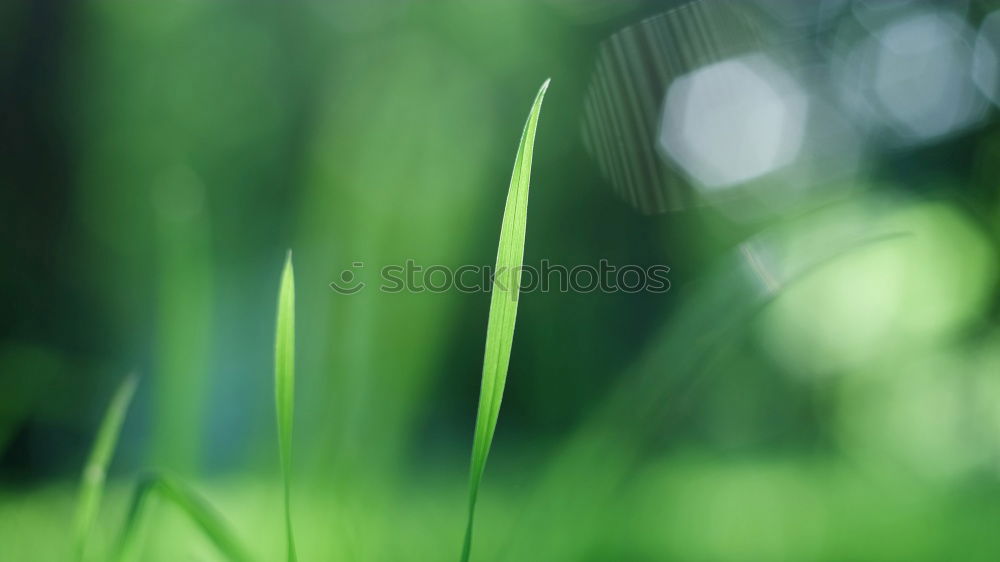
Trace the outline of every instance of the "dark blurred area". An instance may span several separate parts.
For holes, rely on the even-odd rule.
[[[110,395],[127,372],[139,373],[140,385],[113,468],[112,515],[124,510],[126,483],[143,467],[160,466],[213,488],[241,530],[269,524],[276,462],[272,373],[275,293],[286,248],[296,255],[299,400],[296,424],[302,486],[317,492],[305,506],[304,551],[330,560],[441,559],[456,546],[489,304],[488,294],[382,293],[374,289],[380,267],[409,261],[453,267],[492,263],[517,139],[534,92],[551,76],[535,148],[524,263],[667,265],[671,291],[526,293],[519,309],[510,373],[484,493],[483,556],[499,560],[996,560],[1000,544],[992,530],[1000,514],[1000,370],[997,269],[1000,228],[1000,3],[987,1],[852,0],[656,1],[385,1],[314,3],[8,3],[1,8],[0,230],[6,312],[0,319],[0,544],[25,536],[11,559],[60,559],[56,545],[23,555],[62,528],[74,485]],[[165,516],[149,559],[214,559],[183,525]],[[354,295],[336,294],[328,285],[357,261],[371,287]],[[281,552],[278,530],[263,538],[258,552]]]

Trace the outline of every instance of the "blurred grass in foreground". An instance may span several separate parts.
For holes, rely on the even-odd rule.
[[[702,559],[736,562],[751,559],[785,560],[938,561],[960,551],[964,561],[992,560],[1000,545],[992,524],[1000,515],[1000,494],[984,494],[963,486],[952,490],[891,469],[871,470],[805,457],[719,463],[720,459],[695,452],[680,452],[635,474],[604,510],[598,524],[579,534],[568,528],[548,552],[553,560],[600,560],[608,556],[627,560]],[[417,476],[407,488],[393,491],[394,501],[375,502],[340,491],[295,490],[298,547],[303,557],[326,560],[446,560],[454,557],[465,514],[454,507],[466,490],[461,472],[455,471],[448,485],[441,476]],[[4,492],[0,504],[0,536],[6,558],[24,560],[63,560],[65,543],[51,539],[73,511],[73,495],[67,486],[49,486],[30,492]],[[253,537],[253,553],[261,560],[281,559],[285,550],[281,510],[266,510],[266,504],[280,501],[281,485],[244,478],[204,481],[195,486],[231,521],[240,537]],[[526,500],[521,487],[498,474],[495,483],[483,487],[476,556],[492,560],[505,552],[507,522],[516,518]],[[157,532],[149,534],[143,560],[217,559],[216,551],[166,503],[157,510]],[[97,553],[113,543],[132,488],[112,482],[94,538]]]

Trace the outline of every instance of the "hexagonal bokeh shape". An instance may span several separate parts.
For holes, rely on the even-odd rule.
[[[876,36],[877,47],[873,93],[885,116],[899,134],[918,142],[944,136],[967,128],[982,119],[985,108],[982,97],[974,86],[970,76],[971,54],[969,47],[971,33],[960,17],[954,14],[927,12],[896,20],[884,27]]]
[[[802,145],[809,103],[804,90],[789,74],[768,57],[760,53],[742,56],[705,66],[675,80],[668,90],[662,111],[658,142],[663,151],[688,175],[699,184],[708,189],[721,189],[749,181],[782,168],[794,161]]]
[[[986,16],[981,23],[974,45],[972,69],[972,78],[979,90],[995,104],[1000,104],[1000,9]]]

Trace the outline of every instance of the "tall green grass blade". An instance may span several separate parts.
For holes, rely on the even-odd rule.
[[[120,562],[134,560],[140,544],[142,523],[154,494],[178,507],[182,512],[214,545],[226,559],[236,562],[245,562],[253,560],[242,544],[217,512],[203,499],[177,479],[164,474],[154,474],[141,479],[134,494],[132,502],[114,559]]]
[[[114,453],[119,435],[137,384],[137,377],[133,374],[125,378],[118,388],[107,409],[83,472],[75,517],[75,556],[78,561],[85,559],[88,538],[99,508],[104,490],[107,470]]]
[[[549,84],[548,79],[538,91],[524,128],[516,156],[502,223],[489,315],[481,386],[470,467],[470,480],[467,524],[461,558],[462,562],[467,562],[470,558],[475,509],[479,488],[494,434],[506,380],[517,310],[524,246],[530,175],[536,129],[543,98]]]
[[[290,500],[290,490],[294,409],[295,371],[294,367],[295,349],[294,316],[295,310],[294,276],[291,251],[289,250],[281,278],[278,298],[275,345],[275,395],[280,457],[284,488],[284,505],[287,542],[287,560],[293,562],[297,560],[292,526]]]

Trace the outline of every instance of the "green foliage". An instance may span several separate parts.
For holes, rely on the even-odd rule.
[[[496,426],[506,380],[516,318],[525,240],[526,216],[534,141],[541,105],[549,83],[548,79],[537,93],[522,134],[516,156],[502,223],[488,323],[482,378],[470,467],[468,516],[461,560],[466,562],[470,556],[476,500]]]
[[[133,560],[139,547],[142,523],[152,497],[156,495],[180,508],[183,514],[230,560],[243,562],[252,558],[217,512],[205,501],[178,479],[164,474],[154,474],[141,480],[135,492],[116,551],[115,560]],[[292,427],[294,415],[294,277],[290,250],[283,271],[278,295],[277,322],[275,344],[275,392],[280,455],[283,475],[285,517],[289,562],[297,559],[292,530],[289,495],[290,485]],[[77,514],[77,559],[83,559],[87,535],[96,515],[103,490],[107,466],[112,456],[128,405],[135,390],[136,381],[133,375],[122,384],[109,407],[84,473],[80,499]]]
[[[516,317],[524,246],[527,206],[534,141],[541,105],[549,83],[547,80],[538,92],[524,128],[516,156],[502,223],[488,323],[481,388],[470,469],[468,516],[462,559],[469,560],[476,500],[496,425],[506,379]],[[163,474],[154,474],[141,480],[135,492],[115,553],[115,560],[134,560],[141,545],[141,528],[152,497],[159,497],[176,506],[216,547],[226,558],[236,561],[250,560],[248,552],[219,514],[204,500],[177,478]],[[279,451],[283,482],[287,559],[292,562],[297,560],[292,521],[290,499],[295,391],[295,292],[292,256],[289,250],[281,277],[276,318],[274,385]],[[135,386],[135,378],[129,378],[115,396],[101,429],[90,460],[85,471],[77,519],[78,554],[82,559],[87,533],[94,519],[103,489],[105,472]]]
[[[289,250],[281,279],[278,300],[275,345],[275,395],[280,457],[284,484],[284,503],[288,556],[289,562],[297,559],[291,518],[290,497],[293,423],[294,419],[295,361],[295,307],[294,276],[291,251]]]
[[[105,486],[107,470],[116,448],[117,441],[130,403],[137,385],[137,377],[133,374],[125,378],[118,388],[107,409],[82,475],[80,489],[75,518],[75,552],[77,560],[84,560],[86,553],[87,540],[99,509]]]
[[[141,480],[136,489],[117,550],[115,559],[119,561],[133,560],[140,542],[143,517],[154,494],[178,507],[194,525],[201,532],[207,537],[226,558],[235,562],[248,561],[252,559],[221,516],[202,498],[176,478],[163,474],[153,474]]]

